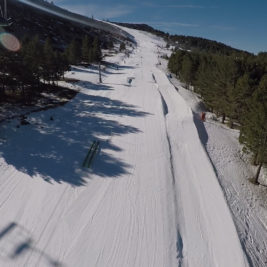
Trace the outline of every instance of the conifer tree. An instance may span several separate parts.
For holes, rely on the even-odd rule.
[[[110,40],[107,45],[107,48],[111,49],[115,47],[114,46],[113,40]]]
[[[91,43],[89,38],[88,35],[85,35],[82,41],[82,60],[88,63],[91,61],[90,51],[91,47]]]
[[[230,103],[232,111],[232,116],[238,121],[240,121],[244,115],[247,110],[247,106],[248,100],[251,96],[253,93],[253,82],[250,77],[251,76],[247,73],[243,74],[245,75],[239,77],[236,83],[236,85],[229,96],[232,97],[232,102]]]
[[[0,47],[0,81],[1,85],[0,90],[0,97],[3,98],[5,94],[6,85],[8,84],[8,80],[10,79],[10,75],[8,74],[9,70],[8,65],[9,67],[9,60],[10,62],[7,51]]]
[[[198,56],[195,54],[191,53],[187,53],[183,56],[180,73],[182,79],[186,84],[187,87],[193,84],[195,80],[195,77],[199,63]]]
[[[54,82],[54,72],[55,56],[54,52],[50,38],[47,38],[44,45],[43,49],[42,66],[42,77],[44,80],[49,82],[53,80]]]
[[[126,48],[126,46],[124,42],[121,42],[120,45],[119,49],[120,51],[121,52],[125,50]]]
[[[38,36],[34,36],[31,40],[31,38],[25,38],[23,44],[22,43],[22,48],[20,53],[22,54],[25,71],[26,69],[25,74],[31,82],[32,84],[36,83],[39,84],[41,72],[40,68],[41,62],[41,60],[43,56],[43,52],[42,48],[40,44],[40,41]]]
[[[175,52],[177,53],[172,54],[169,61],[168,66],[171,72],[175,73],[176,77],[178,77],[180,75],[182,67],[183,58],[186,52],[182,50],[179,50]]]
[[[190,84],[191,84],[193,77],[193,62],[190,55],[188,54],[183,57],[181,72],[180,73],[183,82],[184,81],[186,84],[187,89]]]
[[[69,62],[71,64],[78,64],[80,62],[81,58],[81,51],[80,46],[77,40],[72,40],[72,42],[71,42],[66,50],[66,54]]]
[[[258,88],[254,92],[250,100],[247,112],[243,118],[242,122],[242,126],[239,141],[244,144],[245,150],[251,151],[254,155],[254,162],[259,165],[255,178],[255,182],[258,183],[259,175],[263,164],[267,159],[267,74],[262,77],[262,78]]]
[[[100,47],[100,43],[97,37],[95,37],[93,42],[92,49],[92,61],[96,61],[97,62],[101,60],[102,56],[101,48]]]

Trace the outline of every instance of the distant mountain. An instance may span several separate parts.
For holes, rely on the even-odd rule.
[[[92,37],[98,36],[99,39],[104,46],[112,41],[122,41],[126,40],[135,42],[130,34],[111,24],[110,23],[101,21],[70,12],[51,3],[43,0],[24,0],[23,2],[16,0],[8,0],[8,15],[13,18],[14,22],[12,26],[6,29],[22,39],[26,35],[38,35],[41,40],[45,40],[48,36],[52,40],[54,45],[60,49],[64,48],[73,39],[82,39],[83,35],[88,35]],[[172,35],[156,29],[146,24],[116,23],[117,24],[126,27],[144,31],[157,35],[165,39],[169,45],[182,49],[196,51],[200,51],[223,54],[229,55],[235,53],[250,53],[225,45],[225,44],[203,38],[197,37],[178,35]]]
[[[203,51],[206,52],[222,54],[226,55],[230,55],[234,53],[239,53],[252,54],[248,52],[238,49],[232,47],[219,42],[213,40],[209,40],[204,38],[198,37],[179,35],[169,35],[167,38],[168,42],[176,47],[182,48],[186,50],[198,51],[199,52]]]
[[[250,54],[249,52],[243,51],[229,46],[219,42],[199,37],[188,36],[180,35],[171,35],[162,31],[156,29],[146,24],[119,23],[115,22],[117,24],[126,27],[139,30],[145,31],[150,33],[155,34],[163,38],[171,45],[177,48],[181,48],[187,50],[197,51],[201,51],[229,55],[235,53],[243,53]]]
[[[115,24],[125,27],[133,29],[145,31],[159,36],[164,37],[169,36],[169,35],[162,31],[155,29],[152,27],[146,24],[139,24],[129,23],[113,22]]]
[[[15,34],[17,37],[22,38],[26,35],[33,36],[38,35],[41,40],[45,40],[48,36],[52,40],[54,45],[60,49],[65,47],[73,39],[81,39],[84,35],[88,35],[92,37],[98,36],[102,44],[105,44],[115,40],[130,40],[131,36],[117,27],[104,22],[88,18],[68,11],[48,2],[40,0],[32,0],[26,1],[28,4],[15,0],[8,0],[8,15],[14,20],[14,24],[6,29],[8,31]]]

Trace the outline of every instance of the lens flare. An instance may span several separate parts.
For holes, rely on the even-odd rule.
[[[21,47],[19,40],[13,35],[9,33],[1,33],[0,36],[0,42],[2,46],[8,50],[15,52],[19,51]]]

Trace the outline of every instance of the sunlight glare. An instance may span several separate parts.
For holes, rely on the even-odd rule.
[[[10,51],[16,52],[20,50],[21,46],[20,42],[14,35],[5,32],[0,34],[0,42],[3,47]]]

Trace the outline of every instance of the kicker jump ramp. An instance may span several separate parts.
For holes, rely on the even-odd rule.
[[[90,168],[92,164],[93,160],[95,156],[99,150],[99,148],[100,142],[98,141],[93,141],[93,142],[87,154],[86,158],[85,158],[82,166],[86,168]]]

